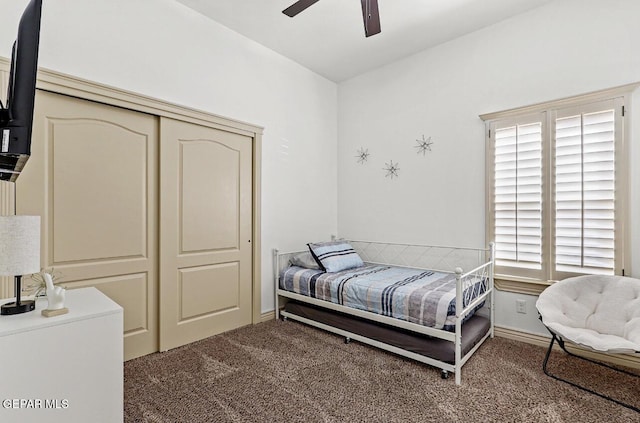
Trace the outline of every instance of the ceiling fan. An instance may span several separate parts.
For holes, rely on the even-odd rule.
[[[381,32],[379,13],[378,8],[378,0],[361,0],[365,33],[366,37],[372,36]],[[320,0],[299,0],[284,10],[283,13],[292,18],[312,5]]]

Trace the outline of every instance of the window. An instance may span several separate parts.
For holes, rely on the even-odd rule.
[[[532,121],[524,119],[519,122],[505,122],[494,129],[494,168],[493,219],[494,233],[492,238],[496,244],[496,265],[507,266],[521,269],[520,274],[537,277],[542,265],[543,244],[542,175],[543,170],[542,151],[543,119],[534,117]]]
[[[613,105],[602,104],[597,107],[591,107],[592,111],[558,113],[555,119],[554,155],[555,231],[554,243],[555,251],[555,266],[557,272],[616,274],[616,228],[616,162],[615,158],[616,146],[616,111]]]
[[[496,242],[496,279],[525,282],[545,282],[582,274],[624,274],[624,232],[627,182],[624,143],[624,121],[625,93],[609,91],[505,112],[481,116],[487,121],[488,131],[487,166],[487,238]]]

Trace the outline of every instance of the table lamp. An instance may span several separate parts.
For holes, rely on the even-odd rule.
[[[40,216],[0,216],[0,276],[14,276],[16,301],[2,305],[0,309],[0,315],[13,315],[28,312],[35,309],[35,301],[21,301],[21,281],[22,275],[40,272]]]

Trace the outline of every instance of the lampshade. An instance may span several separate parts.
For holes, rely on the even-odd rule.
[[[40,216],[0,216],[0,276],[15,276],[40,272]]]

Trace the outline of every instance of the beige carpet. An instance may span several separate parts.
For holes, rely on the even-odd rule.
[[[499,338],[488,340],[462,369],[462,386],[457,387],[453,379],[441,380],[439,370],[354,342],[346,345],[340,337],[294,322],[274,321],[230,332],[163,353],[157,353],[125,363],[125,422],[483,422],[640,422],[640,414],[578,390],[544,375],[540,366],[545,353],[544,348]],[[559,352],[552,355],[550,369],[590,385],[640,407],[640,386],[638,380],[628,376],[616,377],[608,370],[570,358]]]

